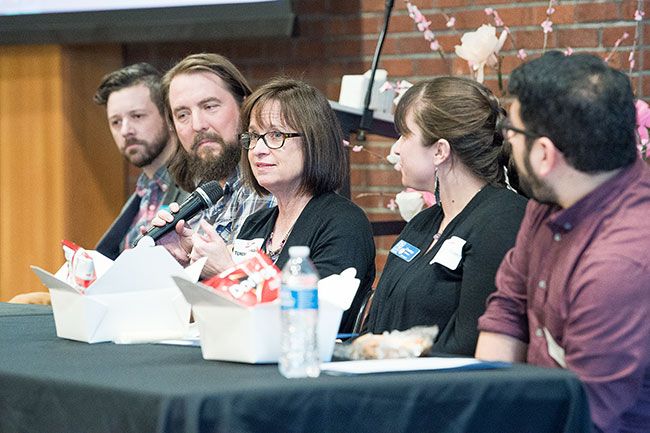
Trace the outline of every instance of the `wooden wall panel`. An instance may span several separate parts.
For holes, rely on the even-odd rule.
[[[103,74],[121,65],[121,50],[116,47],[3,46],[0,52],[0,301],[5,301],[18,293],[44,289],[28,267],[32,263],[49,270],[56,270],[64,260],[59,243],[63,237],[91,248],[117,213],[124,200],[124,164],[114,145],[106,124],[103,108],[94,106],[91,99],[96,85]]]

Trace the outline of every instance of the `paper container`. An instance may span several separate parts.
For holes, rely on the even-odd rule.
[[[192,307],[194,319],[198,322],[203,359],[255,363],[274,363],[278,361],[280,353],[280,309],[278,301],[260,304],[252,307],[243,306],[214,292],[211,288],[199,283],[195,283],[181,277],[174,277],[175,282]],[[321,362],[330,362],[343,310],[343,308],[319,299],[318,339]]]
[[[122,343],[152,341],[173,338],[181,338],[187,331],[189,324],[190,307],[172,280],[172,275],[184,275],[191,280],[198,281],[199,265],[185,270],[162,246],[137,248],[124,251],[114,262],[95,251],[88,251],[96,264],[97,280],[82,294],[65,281],[67,270],[65,265],[54,275],[36,266],[30,266],[50,292],[57,336],[63,338],[91,343],[113,341]]]

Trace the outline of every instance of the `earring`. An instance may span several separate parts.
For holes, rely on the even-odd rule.
[[[441,205],[440,198],[440,189],[438,173],[438,169],[436,167],[434,175],[435,176],[434,185],[434,194],[435,204],[439,206]]]

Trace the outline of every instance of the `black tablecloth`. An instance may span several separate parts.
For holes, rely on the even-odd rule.
[[[340,377],[322,375],[316,379],[284,379],[274,365],[251,365],[202,360],[200,348],[150,344],[144,345],[87,344],[56,338],[52,313],[47,307],[0,305],[0,432],[67,432],[272,432],[466,432],[533,433],[588,432],[590,427],[586,397],[580,382],[568,371],[519,365],[499,370],[397,373]]]

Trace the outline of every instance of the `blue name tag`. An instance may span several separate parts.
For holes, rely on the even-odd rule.
[[[401,258],[403,261],[409,262],[419,254],[420,249],[414,246],[403,240],[401,240],[396,244],[394,245],[390,252]]]

